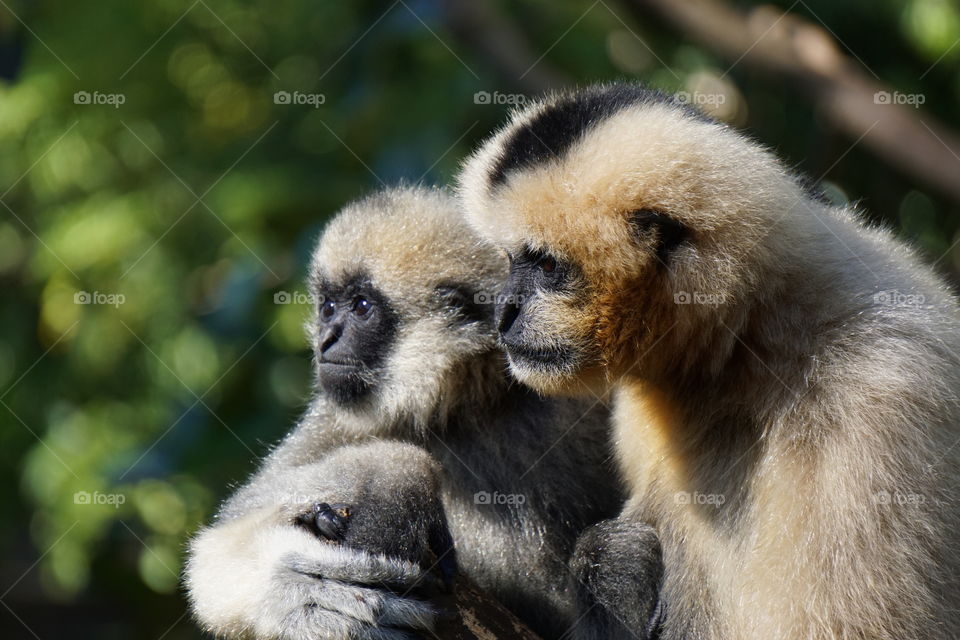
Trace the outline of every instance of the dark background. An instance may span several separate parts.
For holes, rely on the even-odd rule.
[[[896,229],[954,283],[960,271],[960,161],[954,129],[960,127],[960,9],[950,0],[800,0],[769,5],[725,0],[476,1],[321,2],[200,0],[42,2],[0,1],[0,243],[0,539],[0,634],[5,638],[197,638],[178,584],[185,540],[298,416],[310,386],[310,363],[301,328],[308,312],[302,280],[311,244],[327,218],[348,200],[396,180],[449,184],[462,157],[504,118],[510,106],[551,88],[633,77],[689,98],[770,146],[838,202],[858,203],[872,220]]]

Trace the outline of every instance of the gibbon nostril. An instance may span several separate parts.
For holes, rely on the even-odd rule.
[[[498,328],[500,334],[504,335],[509,332],[519,315],[520,311],[520,305],[511,303],[507,303],[502,305],[498,312],[499,317]]]

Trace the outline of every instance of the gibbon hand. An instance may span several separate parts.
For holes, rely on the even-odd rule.
[[[196,614],[208,631],[227,637],[283,638],[288,640],[360,638],[365,639],[407,638],[413,632],[431,630],[440,610],[426,599],[450,586],[457,565],[441,504],[434,491],[432,462],[426,454],[408,446],[414,456],[407,467],[399,470],[394,459],[383,459],[380,443],[337,449],[322,462],[291,470],[286,484],[297,485],[304,477],[323,478],[310,493],[319,499],[305,505],[296,494],[296,501],[247,513],[206,529],[192,542],[187,577]],[[337,484],[334,492],[323,485]]]

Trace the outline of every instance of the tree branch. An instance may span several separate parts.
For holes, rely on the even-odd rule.
[[[744,13],[719,0],[620,0],[636,15],[643,17],[652,14],[736,65],[742,64],[758,71],[783,78],[803,94],[834,128],[863,144],[882,160],[917,180],[960,202],[960,136],[920,109],[882,99],[893,95],[892,90],[864,72],[862,66],[844,53],[827,30],[797,16],[765,6]]]
[[[442,0],[441,5],[444,11],[446,25],[456,37],[477,52],[481,58],[492,65],[505,82],[526,93],[538,94],[569,85],[570,79],[543,60],[538,60],[525,35],[514,23],[502,16],[492,2],[479,2],[475,0]]]
[[[456,611],[456,616],[442,620],[434,634],[439,640],[540,640],[538,636],[500,603],[461,575],[457,577],[454,593],[439,600],[438,604],[447,611]]]

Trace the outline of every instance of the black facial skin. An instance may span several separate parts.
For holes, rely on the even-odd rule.
[[[318,313],[318,339],[316,356],[318,364],[319,382],[323,390],[342,405],[353,406],[364,400],[372,390],[378,372],[387,357],[398,327],[398,319],[385,296],[365,277],[358,275],[344,284],[322,283],[319,288],[320,301]]]
[[[573,283],[573,267],[545,253],[526,249],[516,256],[511,256],[510,272],[504,287],[498,297],[496,308],[496,321],[502,345],[513,359],[527,362],[541,366],[566,366],[572,362],[574,355],[571,349],[536,346],[529,342],[527,320],[524,310],[525,304],[539,292],[557,292],[567,290]]]

